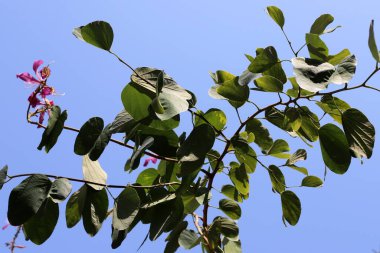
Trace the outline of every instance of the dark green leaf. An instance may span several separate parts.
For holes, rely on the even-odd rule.
[[[6,164],[0,171],[0,190],[2,189],[5,182],[7,178],[8,168],[8,167]]]
[[[299,111],[301,115],[302,119],[302,121],[301,128],[296,132],[299,136],[303,137],[309,141],[313,142],[318,140],[318,131],[320,127],[318,116],[312,112],[305,106],[301,106]]]
[[[277,53],[274,47],[270,46],[266,48],[259,54],[257,56],[251,63],[248,69],[253,73],[261,73],[269,69],[273,66],[278,62],[278,58]]]
[[[84,207],[85,202],[87,193],[87,189],[86,185],[83,185],[80,189],[72,194],[67,203],[66,208],[66,223],[68,228],[71,228],[75,226],[80,220],[82,216],[82,212]]]
[[[165,253],[175,253],[176,251],[180,246],[178,242],[179,237],[182,232],[183,231],[187,228],[188,224],[188,222],[187,221],[183,221],[177,225],[175,229],[172,230],[172,231],[165,240],[165,241],[169,242],[166,245],[164,252]]]
[[[86,155],[84,156],[83,157],[82,170],[83,172],[84,180],[91,182],[97,183],[103,185],[91,184],[87,184],[91,187],[96,190],[101,190],[103,189],[107,179],[107,174],[101,167],[98,161],[93,161]]]
[[[90,151],[94,145],[100,135],[102,131],[104,126],[104,122],[102,118],[98,117],[95,117],[91,118],[81,127],[79,132],[76,138],[74,146],[74,153],[78,155],[85,155],[90,152]]]
[[[297,224],[301,214],[301,203],[298,197],[291,191],[284,191],[281,195],[282,209],[283,213],[283,217],[289,224],[293,226]]]
[[[112,227],[111,226],[112,231],[111,236],[112,241],[111,246],[112,249],[115,249],[119,247],[122,243],[126,237],[128,231],[126,230],[118,230]]]
[[[82,215],[83,219],[83,224],[86,232],[91,236],[95,236],[101,227],[103,222],[107,216],[107,211],[109,203],[108,202],[108,196],[106,190],[104,189],[97,191],[87,186],[87,193],[85,203],[83,209]]]
[[[285,23],[285,19],[283,13],[278,7],[274,6],[268,6],[267,9],[268,13],[275,22],[283,29],[284,23]]]
[[[125,170],[134,170],[139,167],[141,157],[148,148],[152,146],[154,142],[154,138],[152,137],[147,137],[149,138],[145,138],[141,145],[141,146],[138,147],[136,151],[134,151],[131,157],[127,162],[127,166],[126,166]]]
[[[47,197],[52,184],[48,177],[42,175],[36,174],[25,179],[17,186],[12,190],[9,197],[8,208],[8,219],[11,225],[15,226],[19,226],[23,224],[36,214],[44,201]]]
[[[48,153],[52,147],[56,144],[58,138],[62,131],[64,126],[64,122],[66,121],[67,117],[67,112],[66,110],[61,113],[61,109],[57,106],[53,106],[52,108],[47,127],[43,133],[42,139],[38,147],[39,151],[40,150],[45,146],[45,151]]]
[[[222,194],[223,194],[229,198],[236,201],[241,202],[243,201],[243,197],[236,188],[235,186],[231,185],[224,185],[221,189]]]
[[[274,165],[270,165],[268,169],[268,170],[272,184],[273,189],[280,194],[285,191],[286,185],[285,178],[283,174],[280,169],[276,166]]]
[[[113,32],[112,28],[107,22],[101,21],[96,21],[80,27],[73,29],[73,33],[77,38],[95,46],[102,49],[109,51],[112,45],[113,39]]]
[[[372,155],[375,139],[375,128],[364,114],[356,109],[352,108],[345,111],[342,116],[342,122],[345,134],[351,151],[355,157],[359,158],[363,157],[369,159]]]
[[[178,242],[180,246],[186,249],[190,249],[196,246],[200,243],[201,239],[195,231],[186,229],[182,231],[178,239]]]
[[[194,128],[187,139],[185,141],[180,147],[177,152],[178,159],[182,163],[181,170],[181,175],[185,175],[190,173],[198,169],[203,163],[208,152],[210,151],[214,144],[215,138],[215,134],[213,128],[207,124],[203,124]],[[201,142],[198,140],[202,140]]]
[[[341,124],[342,124],[342,113],[346,111],[347,109],[352,108],[346,102],[336,97],[334,97],[330,95],[326,95],[322,97],[321,102],[316,102],[316,103],[324,112],[328,114],[336,121]]]
[[[287,77],[282,67],[282,66],[281,62],[279,62],[275,64],[267,70],[263,72],[263,75],[266,76],[271,76],[281,81],[282,84],[285,84],[287,81]]]
[[[115,200],[113,212],[112,227],[120,231],[123,230],[129,230],[129,228],[136,217],[138,213],[140,205],[140,199],[138,194],[134,188],[130,187],[126,187]]]
[[[241,163],[245,163],[246,167],[248,173],[253,173],[255,170],[257,163],[257,156],[254,150],[250,147],[246,141],[240,138],[236,138],[232,140],[233,149],[234,147],[235,151],[235,155],[239,162]]]
[[[89,158],[93,161],[97,161],[105,149],[109,142],[111,138],[112,134],[111,130],[110,132],[110,126],[111,128],[112,124],[108,124],[103,130],[97,139],[91,150],[90,149]]]
[[[197,112],[200,113],[201,113],[204,118],[215,128],[220,131],[224,128],[227,122],[227,119],[225,114],[222,110],[213,108],[211,109],[210,109],[205,113]],[[198,126],[202,124],[208,124],[203,119],[197,116],[195,116],[195,126]]]
[[[305,177],[302,181],[302,186],[309,187],[319,187],[323,185],[323,181],[319,178],[315,176],[309,176]]]
[[[266,76],[263,76],[254,80],[254,82],[256,86],[264,91],[271,92],[281,92],[283,89],[283,84],[281,81],[274,77],[268,75],[264,75]]]
[[[312,26],[311,25],[310,33],[319,35],[324,33],[327,26],[333,22],[334,21],[334,17],[329,14],[323,14],[315,20]]]
[[[69,195],[71,193],[72,187],[72,186],[69,180],[65,178],[61,178],[57,179],[53,182],[50,190],[49,195],[52,199],[52,201],[56,203],[60,203],[66,199]]]
[[[250,133],[252,133],[256,136],[254,141],[263,151],[267,151],[273,144],[273,140],[270,136],[268,129],[263,126],[260,120],[253,118],[247,122],[245,130]]]
[[[236,188],[241,194],[246,195],[249,193],[249,178],[246,169],[245,164],[242,164],[238,167],[233,167],[230,169],[229,176]]]
[[[291,129],[294,131],[298,131],[299,129],[302,125],[302,118],[300,112],[295,108],[288,108],[285,112],[284,124],[284,128],[287,129]]]
[[[372,55],[374,59],[378,62],[380,62],[380,54],[377,47],[374,31],[374,20],[372,20],[370,25],[369,34],[368,45]]]
[[[239,228],[236,223],[236,222],[227,218],[222,217],[218,217],[215,221],[215,222],[219,223],[220,229],[220,231],[223,235],[231,240],[237,241],[238,240],[239,232]]]
[[[343,174],[347,171],[349,167],[351,162],[351,158],[348,143],[346,137],[341,129],[336,126],[332,124],[327,124],[320,128],[319,132],[320,138],[320,144],[323,158],[324,162],[329,169],[335,173],[339,174]]]
[[[240,207],[235,201],[227,199],[221,199],[219,202],[219,208],[228,216],[232,219],[237,220],[241,217],[241,214],[242,212]]]
[[[41,206],[36,214],[23,225],[24,232],[31,241],[36,244],[39,245],[43,244],[52,234],[58,221],[59,215],[59,209],[58,204],[52,201],[51,199],[47,198]]]

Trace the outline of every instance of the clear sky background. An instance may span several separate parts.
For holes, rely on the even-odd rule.
[[[335,18],[334,25],[342,25],[342,28],[324,38],[332,54],[346,47],[358,57],[357,75],[350,84],[358,84],[373,70],[374,62],[367,46],[369,22],[375,18],[377,37],[380,44],[380,2],[376,0],[348,1],[341,0],[329,1],[254,1],[201,0],[185,1],[179,0],[141,1],[23,1],[0,1],[1,38],[0,42],[2,95],[0,102],[2,113],[0,128],[0,166],[8,163],[10,175],[29,172],[47,173],[81,178],[81,158],[72,152],[76,134],[65,131],[49,154],[37,150],[42,131],[26,123],[27,96],[33,91],[16,78],[17,73],[28,71],[32,73],[32,62],[39,58],[51,64],[52,74],[49,81],[62,96],[54,97],[54,101],[70,114],[66,124],[78,128],[91,117],[99,116],[109,123],[122,108],[120,93],[129,79],[130,72],[113,57],[101,50],[75,39],[71,32],[73,28],[97,20],[105,20],[113,26],[115,36],[113,50],[134,67],[147,66],[163,69],[185,88],[194,91],[198,98],[198,108],[205,111],[212,107],[222,107],[229,116],[227,133],[231,134],[236,128],[236,116],[225,101],[215,101],[206,94],[213,82],[207,72],[222,69],[238,75],[248,66],[244,53],[254,54],[256,47],[275,46],[281,59],[291,59],[291,52],[278,27],[265,13],[265,6],[276,5],[284,11],[286,20],[285,28],[296,49],[304,43],[304,36],[317,16],[330,12]],[[316,189],[301,188],[295,190],[302,202],[302,216],[297,226],[285,228],[281,220],[281,206],[279,196],[272,193],[269,178],[265,170],[258,167],[251,179],[251,198],[242,204],[243,216],[239,221],[243,252],[277,252],[307,253],[334,252],[369,252],[373,249],[380,250],[380,167],[380,150],[376,144],[373,158],[362,165],[355,160],[348,171],[343,177],[328,173],[324,187]],[[29,242],[18,241],[28,247],[20,252],[111,252],[110,219],[105,222],[100,232],[92,239],[86,234],[81,223],[72,229],[67,229],[64,218],[65,202],[60,207],[60,220],[51,238],[43,246],[36,246]],[[129,157],[130,151],[111,144],[99,161],[109,176],[109,184],[125,184],[134,181],[137,173],[127,174],[123,172],[124,163]],[[338,96],[365,113],[376,127],[380,128],[379,105],[380,94],[367,90],[357,90]],[[113,252],[136,252],[149,227],[141,225],[133,230],[121,247]],[[323,177],[324,168],[317,142],[304,165],[312,175]],[[6,220],[7,202],[10,190],[20,181],[16,181],[0,190],[0,223]],[[161,236],[155,243],[147,242],[139,252],[163,252],[165,236]],[[4,244],[13,236],[14,227],[0,232],[0,252],[6,252]],[[285,171],[288,181],[294,185],[299,184],[302,177],[296,173]],[[252,96],[251,99],[261,104],[269,102],[270,97]],[[291,140],[292,151],[306,146],[299,140]],[[380,88],[380,75],[369,83]],[[277,138],[288,138],[276,130],[273,135]],[[241,112],[245,117],[253,108],[248,107]],[[217,188],[227,180],[222,175]],[[185,114],[181,118],[188,122],[189,115]],[[81,185],[74,183],[73,190],[77,190]],[[291,67],[287,66],[287,74],[291,75]],[[212,202],[217,206],[218,194]],[[199,246],[190,252],[200,252]],[[307,51],[302,51],[301,56],[307,56]],[[221,215],[215,209],[212,215]],[[182,130],[191,131],[185,125]]]

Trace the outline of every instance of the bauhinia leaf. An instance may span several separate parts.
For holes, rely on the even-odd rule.
[[[99,48],[109,51],[111,48],[113,40],[113,36],[114,37],[112,28],[107,22],[101,21],[95,21],[84,26],[80,26],[80,27],[74,29],[73,32],[74,36],[81,40],[82,40]]]
[[[83,158],[82,169],[84,177],[84,180],[91,182],[97,183],[103,185],[92,184],[88,184],[89,186],[96,190],[101,190],[103,189],[107,179],[107,174],[101,167],[98,161],[92,161],[86,154]]]
[[[293,226],[297,224],[299,220],[301,213],[301,203],[299,199],[296,194],[295,194],[291,191],[283,191],[281,195],[282,208],[283,214],[283,219],[285,219],[289,224]]]
[[[268,6],[267,9],[268,13],[273,20],[279,25],[282,30],[283,28],[285,23],[285,19],[283,13],[278,7],[274,6]]]

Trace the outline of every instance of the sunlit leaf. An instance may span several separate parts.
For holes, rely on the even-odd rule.
[[[270,136],[268,129],[263,126],[260,120],[253,118],[247,122],[246,127],[246,131],[254,134],[255,138],[254,142],[264,151],[267,151],[273,144],[273,140]]]
[[[231,199],[236,201],[241,202],[243,201],[243,197],[239,191],[237,190],[235,186],[231,185],[224,185],[221,189],[221,193],[225,195],[227,197]]]
[[[249,177],[246,170],[245,164],[241,164],[241,165],[237,167],[233,167],[230,169],[229,176],[236,188],[241,194],[246,195],[249,193]]]
[[[205,114],[201,113],[204,118],[215,128],[220,131],[224,128],[227,122],[227,119],[225,114],[222,110],[214,108],[211,108],[213,109],[209,109]],[[195,117],[195,126],[198,126],[202,124],[209,124],[200,117],[196,116]]]
[[[277,192],[281,194],[283,192],[284,192],[286,187],[285,178],[283,174],[280,169],[276,166],[274,165],[270,165],[268,168],[269,175],[272,183],[272,188]]]
[[[329,51],[326,45],[322,40],[317,34],[309,33],[307,34],[306,35],[306,41],[308,49],[310,56],[310,58],[321,61],[325,62],[327,59],[329,55]]]
[[[372,55],[374,59],[378,62],[380,62],[380,54],[377,47],[374,31],[374,20],[372,20],[370,25],[369,34],[368,45]]]
[[[266,76],[263,76],[254,80],[254,82],[256,86],[264,91],[271,92],[281,92],[283,88],[283,84],[281,81],[274,77],[268,75],[264,75]]]
[[[326,27],[334,21],[334,17],[329,14],[323,14],[315,20],[311,27],[310,32],[310,33],[319,35],[324,33],[326,29]]]
[[[178,242],[180,246],[186,249],[190,249],[196,246],[200,243],[201,239],[195,231],[186,229],[182,231],[180,235],[179,234]]]
[[[270,46],[269,46],[262,51],[251,63],[248,69],[253,73],[261,73],[267,70],[273,66],[278,62],[278,58],[277,53],[274,47]]]
[[[336,121],[341,124],[342,124],[342,113],[351,108],[349,104],[348,104],[344,101],[336,97],[334,97],[330,95],[327,95],[323,96],[320,102],[316,102],[316,103],[324,112],[328,114]]]
[[[255,171],[257,163],[257,157],[256,153],[249,145],[246,141],[240,138],[234,138],[236,139],[232,139],[232,143],[233,147],[235,150],[235,155],[238,160],[240,163],[244,163],[246,165],[246,169],[248,173],[252,173]]]
[[[87,184],[91,187],[96,190],[101,190],[103,189],[107,179],[107,173],[103,170],[98,161],[93,161],[86,155],[84,156],[83,157],[82,168],[84,179],[85,180],[91,182],[97,183],[102,185],[92,184]]]

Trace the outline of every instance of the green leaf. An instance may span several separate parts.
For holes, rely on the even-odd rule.
[[[342,116],[342,122],[345,134],[351,151],[355,157],[359,158],[363,157],[368,159],[372,156],[372,152],[374,147],[375,137],[375,128],[364,114],[356,109],[352,108],[345,111]]]
[[[319,187],[323,185],[323,181],[319,178],[315,176],[309,176],[305,177],[302,181],[302,184],[301,185],[305,187]]]
[[[270,165],[268,169],[269,174],[272,184],[273,189],[280,194],[285,191],[286,185],[285,178],[283,174],[280,169],[276,166],[274,165]]]
[[[213,109],[209,109],[206,113],[197,112],[200,113],[201,113],[204,118],[216,129],[220,131],[223,130],[227,122],[227,119],[225,114],[222,110],[214,108],[211,108]],[[197,116],[195,116],[195,126],[198,126],[202,124],[209,124],[201,118]]]
[[[139,167],[141,157],[148,148],[152,146],[154,142],[154,138],[152,137],[147,137],[149,138],[145,138],[143,142],[133,153],[130,159],[128,159],[127,164],[125,168],[125,170],[134,170]]]
[[[232,167],[229,172],[229,176],[231,180],[235,186],[238,191],[243,195],[247,195],[249,192],[249,177],[246,170],[245,164],[242,164],[238,167]]]
[[[107,192],[104,188],[101,190],[97,191],[87,186],[87,193],[84,205],[82,214],[83,220],[83,224],[86,232],[91,236],[95,236],[101,227],[103,222],[107,216],[107,210],[109,205]]]
[[[112,134],[111,130],[110,132],[110,126],[111,128],[112,124],[108,124],[103,130],[98,137],[89,153],[89,158],[93,161],[97,161],[105,149],[109,142],[111,138]]]
[[[188,222],[187,221],[183,221],[177,225],[175,229],[172,230],[172,231],[165,240],[165,241],[169,242],[166,245],[164,252],[165,253],[175,253],[180,246],[178,242],[179,237],[182,232],[183,231],[187,228],[188,224]]]
[[[8,206],[8,219],[11,225],[15,226],[19,226],[23,224],[36,214],[44,201],[47,197],[52,184],[48,177],[41,175],[37,174],[29,177],[25,179],[17,186],[12,190],[9,197]]]
[[[300,112],[295,108],[288,108],[285,112],[284,124],[284,128],[287,129],[291,129],[294,131],[298,131],[299,129],[302,125],[302,118]]]
[[[243,197],[236,188],[235,186],[231,185],[224,185],[221,189],[221,193],[225,195],[227,197],[231,199],[236,201],[241,202],[243,201]]]
[[[67,203],[66,208],[66,224],[68,228],[71,228],[75,226],[80,220],[82,216],[82,212],[84,207],[85,202],[87,193],[87,188],[85,184],[80,188],[80,189],[72,194]]]
[[[150,100],[149,106],[150,106],[154,98],[158,97],[164,111],[163,113],[155,113],[155,116],[162,120],[167,120],[177,115],[182,112],[186,111],[190,107],[189,102],[193,100],[193,96],[186,90],[180,86],[169,76],[165,72],[163,77],[164,79],[163,86],[160,95],[156,94],[157,90],[156,88],[160,74],[162,74],[161,70],[146,67],[136,68],[131,77],[132,82],[138,86],[140,92],[148,97],[144,97],[145,103]],[[122,96],[123,103],[127,111],[133,116],[135,120],[138,120],[134,115],[127,107],[126,105],[129,104],[129,107],[133,106],[133,102],[127,100],[131,100],[136,101],[130,93],[128,98],[124,97],[128,94],[123,91]],[[140,110],[144,110],[141,107]]]
[[[278,58],[277,53],[274,47],[270,46],[266,48],[253,60],[248,68],[252,73],[261,73],[269,69],[277,63],[278,63]]]
[[[318,132],[320,125],[319,120],[317,115],[312,112],[305,106],[301,106],[299,111],[301,115],[302,119],[302,121],[301,128],[296,132],[299,136],[303,137],[309,141],[313,142],[318,140],[319,133]]]
[[[234,220],[238,220],[241,216],[241,214],[242,212],[240,207],[235,201],[227,199],[221,199],[219,202],[219,208],[228,216],[232,219]]]
[[[308,171],[307,169],[303,167],[299,167],[295,165],[286,165],[287,167],[292,168],[292,169],[297,171],[305,175],[306,176],[308,175]]]
[[[273,156],[281,158],[286,154],[282,154],[289,151],[290,151],[289,145],[288,144],[285,140],[279,139],[275,141],[272,146],[267,152],[267,154]]]
[[[213,222],[217,222],[219,227],[220,227],[220,231],[223,235],[231,240],[236,241],[238,240],[239,232],[239,228],[236,223],[236,222],[227,218],[221,217],[217,217],[215,221]]]
[[[8,167],[6,164],[0,171],[0,190],[2,189],[5,182],[7,178],[8,168]]]
[[[322,61],[327,61],[327,59],[329,55],[329,51],[326,45],[319,36],[319,35],[311,33],[307,33],[309,34],[306,34],[306,41],[308,49],[310,56],[310,58]]]
[[[186,229],[182,231],[180,235],[179,234],[178,242],[180,246],[186,249],[190,249],[196,246],[200,243],[201,239],[195,231]]]
[[[326,89],[330,81],[331,76],[335,73],[335,67],[331,64],[327,62],[307,58],[298,57],[291,60],[296,81],[300,88],[313,93]],[[326,53],[322,47],[321,49],[321,53]],[[318,49],[315,49],[314,53],[318,53]],[[311,44],[311,50],[314,50],[314,48]],[[310,35],[310,40],[314,36]],[[323,58],[323,54],[318,54]],[[313,45],[317,47],[322,45]],[[298,90],[297,93],[298,96]]]
[[[285,19],[283,13],[278,7],[274,6],[268,6],[267,9],[268,13],[273,20],[279,25],[282,30],[285,22]]]
[[[198,169],[203,163],[207,154],[213,146],[215,141],[215,134],[213,128],[207,124],[203,124],[198,126],[193,129],[189,136],[180,147],[177,152],[177,156],[182,164],[181,167],[181,176],[186,175]],[[201,142],[198,140],[202,140]]]
[[[138,194],[134,188],[130,187],[126,187],[115,200],[113,212],[112,227],[118,230],[129,230],[129,228],[138,214],[140,205],[140,199]]]
[[[287,81],[288,80],[286,75],[282,67],[282,66],[281,62],[279,62],[275,64],[267,70],[263,72],[263,75],[266,76],[271,76],[277,79],[283,84],[285,84]]]
[[[82,168],[84,179],[84,180],[100,184],[104,184],[103,185],[91,184],[87,184],[91,187],[96,190],[101,190],[105,187],[103,186],[106,182],[107,178],[107,174],[101,167],[98,161],[93,161],[86,155],[84,156],[83,157]]]
[[[320,102],[316,102],[316,103],[323,111],[331,116],[334,120],[340,124],[342,124],[342,113],[351,108],[349,104],[348,104],[344,101],[336,97],[334,97],[330,95],[327,95],[323,96]]]
[[[347,49],[342,50],[342,51],[335,55],[330,55],[328,58],[328,62],[333,65],[337,65],[343,61],[346,58],[351,55],[350,51]]]
[[[142,186],[150,186],[159,178],[159,174],[157,170],[153,168],[148,168],[140,173],[137,178],[136,181],[136,183],[140,184]]]
[[[286,93],[288,95],[295,98],[296,96],[297,98],[300,90],[300,96],[307,96],[313,94],[313,92],[308,91],[301,88],[297,82],[295,77],[290,77],[289,80],[292,86],[292,89],[288,89]]]
[[[320,35],[324,33],[327,26],[333,22],[334,21],[334,17],[329,14],[323,14],[315,20],[312,26],[311,25],[310,33]]]
[[[307,158],[307,154],[306,150],[303,149],[299,149],[287,160],[285,165],[293,165],[298,162],[301,161],[306,160]]]
[[[236,241],[228,240],[228,238],[223,238],[223,247],[224,253],[242,253],[241,245],[241,241],[240,240]]]
[[[66,199],[69,195],[71,193],[72,187],[72,186],[69,180],[65,178],[58,178],[53,182],[49,192],[49,195],[54,203],[60,203]]]
[[[263,126],[260,120],[253,118],[247,122],[245,130],[250,133],[254,133],[255,138],[254,142],[264,151],[267,151],[273,144],[273,140],[270,136],[268,129]]]
[[[43,244],[52,234],[58,221],[59,215],[59,209],[58,204],[52,201],[51,199],[47,198],[41,206],[36,214],[23,225],[24,232],[31,241],[36,244],[39,245]]]
[[[281,195],[282,209],[283,213],[283,217],[290,225],[294,226],[298,223],[301,213],[301,203],[299,199],[296,194],[295,194],[291,191],[284,191]]]
[[[50,150],[56,143],[62,131],[64,126],[64,122],[66,121],[67,117],[67,112],[66,110],[61,113],[61,109],[57,106],[53,106],[52,108],[47,127],[43,133],[41,141],[37,149],[41,150],[45,145],[45,150],[47,154]]]
[[[95,117],[91,118],[81,127],[79,132],[76,138],[74,146],[74,153],[78,155],[85,155],[90,152],[90,151],[94,145],[100,135],[102,131],[104,126],[104,122],[102,118],[98,117]]]
[[[351,161],[351,157],[348,144],[346,137],[343,132],[340,128],[332,124],[327,124],[320,128],[319,132],[320,138],[320,144],[323,158],[324,162],[329,169],[335,173],[340,174],[344,174],[348,169],[350,165]]]
[[[249,89],[247,85],[241,86],[239,83],[239,77],[237,77],[225,71],[218,70],[216,73],[217,82],[216,91],[218,94],[224,98],[232,101],[243,102],[247,101],[247,100],[249,96]]]
[[[372,20],[370,25],[369,34],[368,45],[372,55],[374,59],[378,62],[380,62],[380,54],[377,47],[374,31],[374,20]]]
[[[109,51],[112,45],[114,34],[113,36],[113,31],[111,26],[106,22],[102,21],[96,21],[80,27],[74,29],[73,32],[74,36],[81,40],[82,40],[99,48]]]
[[[121,98],[125,109],[133,118],[135,121],[139,121],[150,116],[149,108],[151,104],[154,97],[154,93],[143,92],[145,91],[138,85],[134,83],[130,83],[126,85],[121,94]]]
[[[281,92],[283,89],[283,84],[281,81],[274,77],[268,75],[264,75],[266,76],[263,76],[254,80],[254,82],[256,86],[264,91],[271,92]]]
[[[255,171],[257,163],[257,156],[255,152],[249,145],[246,141],[240,138],[235,138],[231,140],[233,147],[235,150],[235,155],[238,160],[240,163],[244,163],[246,165],[246,169],[248,173],[252,173]]]

